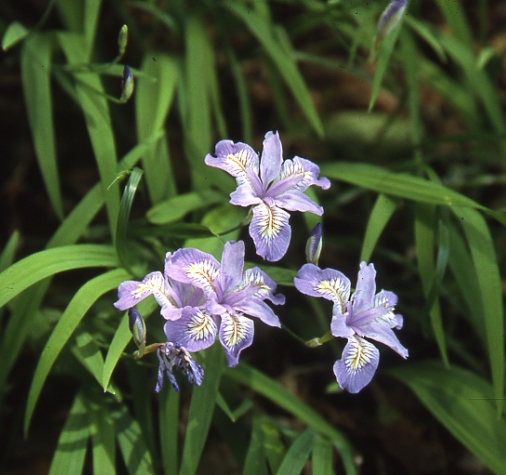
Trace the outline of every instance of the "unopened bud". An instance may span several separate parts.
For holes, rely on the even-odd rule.
[[[130,308],[128,311],[129,323],[129,328],[132,334],[133,340],[139,349],[136,353],[136,358],[140,358],[144,353],[146,342],[146,328],[145,323],[142,317],[138,311],[134,308]]]
[[[376,37],[374,41],[374,49],[376,53],[379,50],[381,43],[399,22],[401,19],[406,7],[407,0],[392,0],[383,12],[378,22]]]
[[[121,27],[118,37],[118,46],[119,54],[122,55],[124,54],[128,41],[128,28],[126,24]]]
[[[318,266],[318,263],[322,247],[322,227],[321,223],[318,223],[311,232],[306,244],[306,256],[307,262]]]
[[[120,102],[124,103],[128,101],[128,99],[132,96],[134,89],[134,79],[129,67],[125,64],[123,72],[122,89],[122,93],[120,98]]]

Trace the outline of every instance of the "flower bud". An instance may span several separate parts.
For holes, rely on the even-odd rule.
[[[378,22],[376,37],[374,41],[374,49],[377,53],[380,47],[382,42],[399,22],[401,19],[406,7],[407,0],[392,0],[383,12]]]
[[[146,328],[145,323],[142,317],[138,311],[134,308],[130,308],[128,311],[129,323],[129,328],[132,334],[133,340],[139,349],[136,353],[136,357],[139,358],[143,355],[146,343]]]
[[[134,81],[133,76],[128,65],[125,65],[123,72],[122,89],[122,93],[120,98],[120,102],[124,103],[128,101],[128,99],[132,96],[134,89]]]
[[[322,228],[321,223],[318,223],[311,232],[306,244],[306,256],[307,262],[316,265],[318,265],[320,255],[322,246]]]
[[[127,44],[128,40],[128,28],[126,24],[121,27],[118,37],[118,45],[119,55],[123,55],[126,49]]]

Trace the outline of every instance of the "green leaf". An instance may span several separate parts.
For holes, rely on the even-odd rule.
[[[137,80],[135,99],[135,104],[137,124],[137,134],[139,142],[150,136],[155,131],[163,130],[166,119],[172,104],[179,71],[179,65],[174,59],[163,53],[148,51],[145,56],[140,69],[149,76],[156,78],[155,82],[147,77],[141,77]],[[142,164],[146,175],[146,182],[152,203],[157,203],[170,196],[174,196],[177,192],[166,141],[157,143],[157,147],[146,152],[143,156]]]
[[[209,187],[210,182],[219,184],[220,180],[216,180],[211,177],[219,177],[218,170],[213,170],[206,166],[204,162],[205,155],[211,152],[211,142],[212,136],[210,94],[208,76],[202,72],[215,68],[213,51],[211,47],[210,39],[206,33],[206,29],[201,20],[195,17],[189,17],[186,22],[185,36],[186,50],[184,70],[185,74],[184,95],[182,105],[185,109],[183,117],[185,136],[185,153],[189,161],[192,180],[193,189],[198,190]]]
[[[72,346],[71,351],[76,358],[87,371],[100,383],[103,371],[104,361],[100,350],[95,340],[91,334],[85,331],[76,333],[76,345]],[[116,391],[110,386],[107,391],[114,395]]]
[[[2,48],[4,52],[11,48],[19,42],[23,40],[29,34],[29,30],[28,30],[20,23],[16,21],[10,23],[5,32],[2,41]]]
[[[263,436],[263,451],[265,454],[271,473],[276,473],[281,465],[286,453],[286,448],[281,437],[280,431],[276,425],[268,417],[263,417],[261,420],[261,425]]]
[[[53,124],[52,103],[50,82],[51,66],[51,41],[48,35],[34,33],[25,41],[21,54],[21,68],[23,91],[31,131],[35,150],[45,187],[58,218],[63,219],[63,209],[56,155],[55,137]]]
[[[251,438],[246,457],[243,469],[243,475],[268,475],[268,470],[265,457],[264,448],[264,438],[262,426],[262,421],[260,417],[253,417],[253,428],[251,434]]]
[[[182,462],[179,475],[194,475],[197,469],[198,465],[207,437],[218,394],[218,389],[224,364],[223,350],[220,345],[214,345],[205,352],[205,359],[203,366],[205,373],[205,377],[201,387],[194,387],[192,391],[192,396],[185,439],[182,456]]]
[[[99,73],[88,72],[82,73],[75,73],[75,92],[77,100],[82,109],[98,168],[105,199],[111,234],[114,239],[119,208],[119,187],[117,183],[111,184],[115,179],[118,169],[114,137],[109,109]],[[86,40],[90,40],[94,26],[91,23],[88,27],[88,39],[80,35],[61,31],[57,35],[61,47],[70,65],[87,63],[89,59],[91,45],[87,44]]]
[[[480,294],[483,312],[482,318],[484,322],[495,397],[497,401],[497,410],[500,415],[505,404],[503,398],[505,377],[504,373],[505,367],[504,324],[501,281],[493,242],[487,224],[482,216],[474,210],[466,208],[457,207],[452,210],[459,219],[468,243],[477,277],[477,287],[471,290]]]
[[[279,73],[285,81],[309,122],[319,137],[323,137],[323,127],[303,77],[297,67],[292,50],[287,48],[278,41],[274,33],[274,27],[267,18],[259,13],[248,8],[237,2],[233,3],[226,3],[225,6],[235,15],[244,22],[247,27],[255,36],[278,69]]]
[[[369,113],[373,109],[376,99],[381,87],[382,81],[387,69],[390,59],[392,53],[403,22],[403,16],[399,22],[382,41],[378,55],[376,69],[373,80],[370,99],[368,109]]]
[[[447,59],[445,51],[434,32],[434,27],[421,21],[419,21],[411,16],[406,16],[405,21],[408,26],[421,38],[429,45],[430,45],[442,63],[446,63]]]
[[[427,203],[451,206],[463,206],[481,209],[486,209],[483,206],[455,191],[433,182],[417,177],[402,173],[395,173],[378,166],[359,163],[338,162],[321,166],[321,174],[330,178],[346,182],[384,194]]]
[[[209,189],[179,195],[159,203],[149,210],[147,214],[147,218],[151,223],[158,224],[164,224],[171,223],[180,219],[188,213],[199,209],[206,208],[211,205],[225,201],[223,194]]]
[[[424,317],[428,312],[431,317],[433,331],[442,357],[447,367],[449,364],[446,348],[444,330],[442,324],[441,312],[438,298],[439,290],[446,266],[445,262],[443,268],[437,274],[434,263],[434,255],[435,235],[438,223],[436,216],[436,210],[434,206],[421,203],[417,203],[415,209],[415,240],[416,246],[418,267],[423,289],[426,298],[426,302],[423,313]],[[440,247],[440,251],[443,250],[447,253],[448,247],[446,242],[446,246]]]
[[[160,445],[165,475],[177,475],[178,471],[178,434],[179,412],[179,403],[180,395],[166,385],[161,393],[161,398],[159,415],[160,417]]]
[[[315,435],[312,429],[308,428],[297,437],[287,452],[283,461],[277,472],[277,475],[299,475],[302,471],[310,455]]]
[[[494,473],[506,473],[506,420],[497,418],[494,406],[495,392],[489,384],[474,374],[464,369],[455,367],[450,370],[444,368],[440,362],[434,361],[427,361],[418,364],[404,365],[388,372],[408,385],[422,402],[433,414],[451,433],[483,462]]]
[[[353,455],[351,447],[346,438],[318,413],[308,406],[282,386],[254,368],[250,367],[242,362],[237,368],[225,370],[224,376],[249,387],[270,400],[275,404],[297,417],[299,421],[309,426],[318,434],[328,437],[339,452],[342,458],[347,474],[355,474],[356,472],[353,460]]]
[[[27,406],[25,414],[24,430],[26,436],[33,412],[44,383],[56,359],[72,334],[88,310],[99,297],[105,293],[115,288],[123,281],[128,279],[129,275],[123,269],[115,269],[92,279],[82,286],[69,303],[50,336],[40,356],[32,381],[28,396]]]
[[[131,339],[132,335],[129,328],[128,319],[128,313],[125,312],[110,344],[109,347],[104,365],[102,379],[102,384],[104,391],[107,391],[112,374],[125,348]],[[145,318],[150,315],[157,306],[157,304],[154,298],[149,298],[139,303],[136,307],[140,314]]]
[[[116,229],[115,241],[115,245],[118,257],[124,268],[128,270],[130,274],[133,274],[129,262],[127,248],[126,237],[129,218],[132,205],[137,189],[143,174],[142,170],[136,167],[132,171],[130,175],[120,202],[120,207]]]
[[[453,36],[463,43],[464,48],[469,51],[473,51],[474,40],[471,31],[467,22],[465,13],[460,2],[449,2],[446,0],[436,0],[439,8],[443,14],[448,25],[453,32]]]
[[[66,421],[59,438],[57,447],[55,451],[49,472],[49,475],[77,475],[81,474],[83,470],[89,435],[89,424],[88,409],[85,404],[85,399],[81,392],[78,392],[75,398]]]
[[[105,245],[85,244],[79,244],[60,247],[41,251],[28,256],[14,264],[0,274],[0,308],[21,292],[35,283],[47,277],[67,270],[91,267],[115,267],[117,263],[113,248]]]
[[[0,256],[0,272],[4,271],[8,267],[11,265],[14,260],[16,250],[19,244],[20,239],[20,235],[19,231],[14,231],[11,235],[2,252]]]
[[[154,474],[153,463],[150,454],[144,441],[141,429],[137,421],[133,419],[125,405],[117,405],[111,414],[114,420],[118,443],[127,470],[130,475],[144,474],[149,475]]]
[[[0,346],[0,360],[2,364],[0,368],[0,399],[2,396],[2,389],[6,388],[5,382],[25,339],[30,326],[28,322],[37,311],[45,293],[50,284],[51,279],[49,277],[23,292],[18,296],[12,306],[12,312],[6,326]],[[74,243],[82,234],[104,203],[104,193],[100,184],[92,188],[67,217],[59,227],[46,246],[49,248]],[[129,168],[135,165],[145,150],[153,146],[164,135],[161,130],[136,146],[124,156],[119,166]]]
[[[312,473],[316,475],[333,475],[333,453],[332,446],[326,439],[316,435],[314,441],[313,445],[312,458]]]
[[[93,463],[93,475],[115,475],[116,471],[115,462],[115,451],[116,447],[115,440],[115,431],[114,422],[109,414],[108,409],[101,404],[100,398],[90,411],[89,412]]]
[[[360,261],[364,261],[369,262],[370,259],[378,240],[386,225],[393,214],[397,205],[397,200],[383,194],[380,194],[377,199],[375,204],[370,214],[362,247]]]

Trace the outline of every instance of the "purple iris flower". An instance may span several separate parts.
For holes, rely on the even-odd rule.
[[[283,161],[282,146],[278,133],[268,132],[263,143],[263,150],[260,161],[258,155],[249,145],[225,140],[218,142],[215,148],[215,157],[209,154],[204,158],[207,165],[224,170],[236,179],[238,187],[230,196],[230,202],[234,205],[245,207],[253,206],[253,216],[249,228],[249,233],[255,244],[258,256],[270,261],[278,261],[285,255],[291,238],[291,229],[288,223],[290,215],[287,211],[310,212],[322,216],[324,210],[303,193],[310,185],[316,185],[325,190],[330,187],[330,181],[323,177],[318,179],[320,168],[310,161],[296,156],[291,160]]]
[[[193,358],[185,348],[176,343],[168,342],[164,345],[160,346],[157,350],[157,355],[159,360],[158,381],[155,390],[157,393],[162,389],[164,376],[165,373],[176,392],[180,392],[176,379],[173,373],[174,368],[185,375],[190,383],[199,386],[201,385],[204,377],[204,372],[202,368]]]
[[[153,272],[147,275],[141,282],[135,281],[126,281],[121,283],[118,289],[118,301],[114,303],[115,307],[123,311],[130,309],[152,294],[161,308],[161,313],[164,318],[168,320],[177,320],[184,314],[195,311],[195,307],[201,306],[204,302],[204,295],[201,289],[194,286],[178,282],[169,278],[165,269],[164,275],[160,272]],[[165,268],[168,264],[168,260],[166,260]],[[169,252],[166,256],[170,256]]]
[[[280,327],[279,319],[264,301],[266,298],[276,305],[284,304],[284,295],[273,295],[276,288],[275,282],[257,267],[243,271],[244,263],[244,243],[230,241],[225,244],[221,264],[211,255],[193,248],[179,249],[169,258],[170,263],[165,269],[170,278],[202,289],[205,296],[205,308],[197,308],[175,321],[166,322],[165,329],[167,339],[183,346],[190,351],[199,351],[212,345],[217,334],[226,354],[229,367],[237,365],[241,351],[252,344],[254,329],[253,321],[245,315],[258,318],[269,326]]]
[[[333,269],[321,269],[312,264],[305,264],[294,279],[296,288],[301,292],[307,295],[324,298],[334,303],[331,330],[332,336],[346,338],[348,341],[343,351],[341,359],[334,364],[334,372],[340,387],[352,393],[357,393],[370,382],[377,368],[379,360],[379,350],[364,338],[373,339],[390,347],[404,358],[408,357],[408,350],[402,346],[393,332],[393,328],[400,329],[403,323],[402,316],[393,312],[398,299],[394,293],[383,290],[376,294],[376,272],[373,265],[361,262],[356,289],[350,300],[350,281],[344,274]]]

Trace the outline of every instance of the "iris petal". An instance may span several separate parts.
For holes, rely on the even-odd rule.
[[[374,345],[359,337],[354,336],[348,339],[348,342],[343,351],[342,358],[334,363],[334,372],[340,387],[352,393],[357,393],[370,382],[377,368],[379,361],[379,351]]]
[[[237,315],[223,314],[219,332],[220,341],[225,350],[228,366],[232,367],[238,364],[240,352],[251,345],[254,333],[254,326],[252,320],[241,315]]]
[[[285,255],[291,238],[291,229],[288,223],[290,215],[282,209],[274,205],[270,206],[267,203],[263,202],[253,208],[253,217],[249,229],[249,233],[255,244],[257,254],[269,261],[278,261]]]

